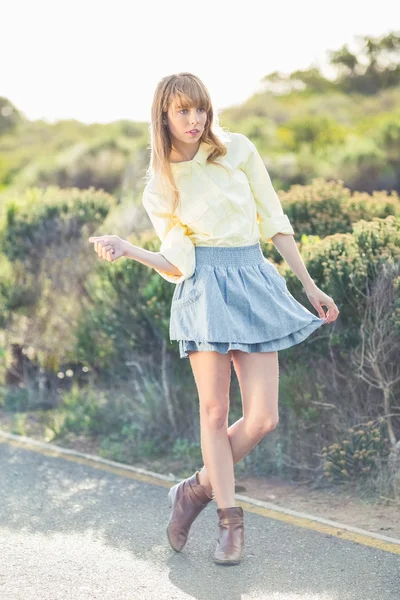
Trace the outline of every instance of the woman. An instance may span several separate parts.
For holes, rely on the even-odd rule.
[[[243,509],[235,503],[234,465],[247,455],[262,438],[278,425],[278,351],[301,342],[320,326],[336,320],[339,311],[333,299],[318,288],[307,271],[293,237],[294,231],[272,186],[268,172],[254,144],[245,135],[224,131],[216,124],[210,95],[202,81],[190,72],[165,76],[156,87],[151,112],[151,157],[142,202],[162,243],[158,253],[147,251],[115,236],[90,237],[99,256],[111,262],[124,255],[155,269],[166,280],[176,284],[171,305],[170,339],[179,341],[180,358],[189,358],[199,395],[202,455],[204,462],[202,469],[170,489],[169,496],[171,513],[167,528],[168,539],[174,551],[182,550],[194,519],[215,498],[218,507],[219,535],[213,562],[220,564],[239,564],[243,554],[244,532]],[[259,238],[271,240],[303,285],[309,300],[318,313],[318,318],[295,300],[275,266],[262,255]],[[238,378],[242,397],[243,416],[228,428],[229,392],[232,361]]]

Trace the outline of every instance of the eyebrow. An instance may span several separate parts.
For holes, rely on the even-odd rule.
[[[177,105],[175,107],[177,110],[182,109],[186,109],[191,108],[187,106]],[[195,105],[191,105],[197,108],[205,108],[205,105],[200,103],[201,104]]]

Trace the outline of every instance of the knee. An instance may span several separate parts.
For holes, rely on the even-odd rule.
[[[269,416],[267,417],[261,417],[257,419],[253,419],[248,421],[247,428],[250,436],[254,439],[261,439],[267,434],[273,430],[278,426],[279,420],[279,416],[273,417]]]
[[[202,414],[202,424],[209,429],[217,430],[227,428],[228,409],[220,403],[211,403],[206,405],[203,409]]]

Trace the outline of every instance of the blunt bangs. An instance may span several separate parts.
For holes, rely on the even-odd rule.
[[[203,107],[208,112],[211,110],[211,105],[209,97],[205,90],[200,87],[196,81],[187,77],[175,80],[170,92],[170,102],[173,106],[188,109],[194,107]]]

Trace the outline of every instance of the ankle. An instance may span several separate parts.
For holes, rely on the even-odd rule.
[[[201,470],[197,472],[197,479],[200,485],[205,488],[206,491],[211,498],[212,494],[212,487],[207,477],[204,472],[202,468]]]

